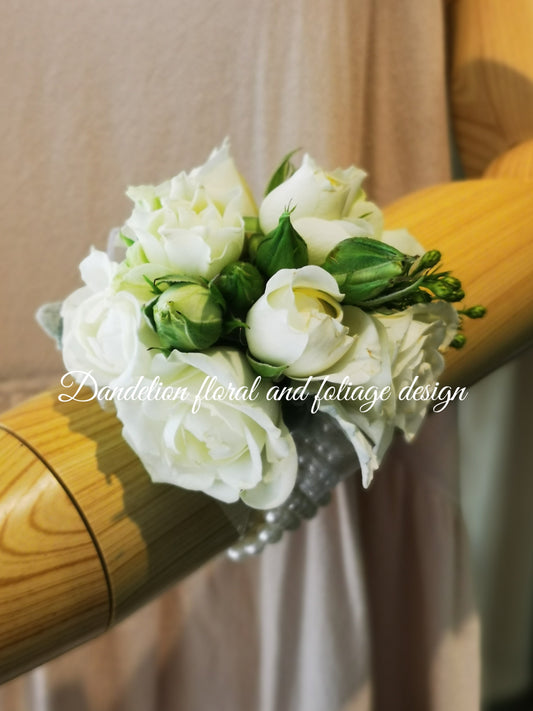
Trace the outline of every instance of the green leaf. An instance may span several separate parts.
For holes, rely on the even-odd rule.
[[[291,176],[296,171],[295,167],[291,161],[292,156],[302,149],[297,148],[286,155],[272,175],[265,191],[265,196],[275,189]]]

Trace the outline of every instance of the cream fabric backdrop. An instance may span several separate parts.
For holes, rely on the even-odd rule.
[[[123,192],[128,184],[159,181],[204,161],[211,148],[229,134],[237,162],[258,194],[281,155],[301,145],[327,167],[357,163],[369,171],[368,192],[381,205],[416,188],[449,178],[447,137],[443,16],[440,0],[293,0],[288,2],[161,0],[148,4],[132,0],[42,1],[38,3],[8,1],[3,10],[1,86],[2,170],[1,181],[4,309],[0,377],[5,402],[57,381],[61,368],[58,354],[33,323],[33,311],[42,302],[61,298],[78,285],[77,265],[92,243],[103,248],[109,227],[122,222],[130,210]],[[1,711],[149,711],[215,709],[223,711],[360,711],[372,708],[399,711],[477,709],[479,698],[478,622],[471,596],[465,537],[458,505],[455,412],[431,418],[414,448],[397,443],[371,491],[364,493],[355,477],[339,488],[331,505],[307,526],[268,550],[262,557],[239,566],[219,558],[105,636],[1,688]]]

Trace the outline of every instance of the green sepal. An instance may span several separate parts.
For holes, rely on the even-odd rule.
[[[273,379],[278,377],[284,373],[288,366],[276,366],[258,361],[247,351],[246,357],[250,365],[254,371],[256,373],[262,377]]]
[[[208,281],[201,277],[195,277],[184,274],[169,274],[157,278],[153,280],[153,284],[159,288],[160,288],[159,284],[166,284],[166,287],[172,286],[178,284],[194,284],[205,287],[208,287]],[[160,289],[160,291],[164,291],[164,289]]]
[[[145,275],[142,275],[143,278],[145,282],[149,285],[152,292],[152,293],[157,295],[161,294],[163,290],[160,289],[155,283],[155,282]]]
[[[208,288],[211,296],[214,301],[223,311],[227,309],[227,304],[225,299],[221,291],[218,287],[214,281],[208,282]]]
[[[272,191],[284,182],[294,173],[296,169],[294,165],[291,161],[292,156],[302,149],[298,148],[285,155],[281,162],[272,175],[269,181],[264,194],[265,197]]]
[[[367,301],[372,300],[394,285],[394,280],[390,278],[380,279],[359,283],[351,284],[346,281],[341,281],[335,276],[340,290],[344,295],[343,305],[361,306]]]
[[[223,323],[223,335],[226,336],[241,328],[243,329],[247,328],[247,324],[243,321],[236,318],[230,317],[225,319]]]
[[[158,299],[157,295],[155,298],[148,302],[142,307],[142,311],[150,324],[154,331],[156,331],[156,326],[153,313],[153,308]]]
[[[132,246],[135,242],[136,241],[128,237],[121,231],[120,230],[119,235],[120,239],[124,242],[124,244],[128,247]]]

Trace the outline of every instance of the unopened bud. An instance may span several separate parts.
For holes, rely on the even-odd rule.
[[[258,237],[254,235],[250,244],[250,250],[253,254],[252,258],[260,272],[268,278],[272,276],[278,271],[285,268],[299,268],[308,265],[308,250],[305,242],[292,225],[290,218],[290,212],[284,211],[280,217],[278,226],[266,235]]]
[[[465,296],[465,292],[461,289],[458,290],[453,292],[446,300],[451,303],[454,303],[459,302],[463,300]]]
[[[453,291],[457,291],[461,289],[462,285],[460,280],[450,275],[443,276],[441,281],[450,287]]]
[[[258,300],[263,293],[265,283],[263,278],[258,269],[252,263],[239,261],[231,263],[224,268],[215,280],[216,285],[222,294],[231,312],[235,315],[244,317],[253,304]]]
[[[145,307],[145,313],[157,333],[164,348],[173,348],[186,352],[203,350],[211,346],[218,340],[222,333],[223,313],[222,309],[216,298],[212,296],[208,287],[199,284],[186,282],[177,282],[170,286]]]
[[[466,341],[466,337],[462,333],[458,333],[453,339],[450,344],[450,346],[456,349],[460,349],[465,345]]]
[[[393,247],[373,239],[354,237],[342,241],[329,253],[322,267],[335,277],[341,291],[345,296],[344,304],[357,305],[367,300],[373,299],[394,284],[395,279],[407,273],[414,258],[408,256]]]
[[[417,272],[427,269],[433,268],[435,266],[439,263],[441,259],[441,255],[440,251],[436,250],[431,250],[422,255],[416,269]]]
[[[476,305],[464,310],[460,312],[462,314],[467,317],[472,319],[476,319],[481,318],[485,316],[487,310],[485,306],[480,305]]]

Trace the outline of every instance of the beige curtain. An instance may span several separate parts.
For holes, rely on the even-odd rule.
[[[437,0],[296,0],[158,1],[117,0],[10,2],[3,10],[2,97],[0,119],[3,153],[1,183],[4,310],[0,366],[1,394],[6,403],[59,378],[60,356],[33,323],[33,312],[40,303],[61,298],[78,285],[77,265],[92,243],[103,248],[109,228],[125,220],[129,207],[123,192],[128,184],[159,181],[204,161],[211,148],[229,134],[235,157],[257,194],[282,154],[301,145],[326,167],[358,163],[370,173],[366,190],[381,205],[419,187],[449,179],[442,4]],[[193,711],[216,708],[222,711],[409,711],[477,709],[479,701],[478,621],[471,595],[465,537],[458,505],[455,412],[432,417],[413,447],[396,443],[370,492],[354,478],[338,488],[331,504],[308,525],[243,565],[219,558],[102,637],[0,688],[1,711]]]

